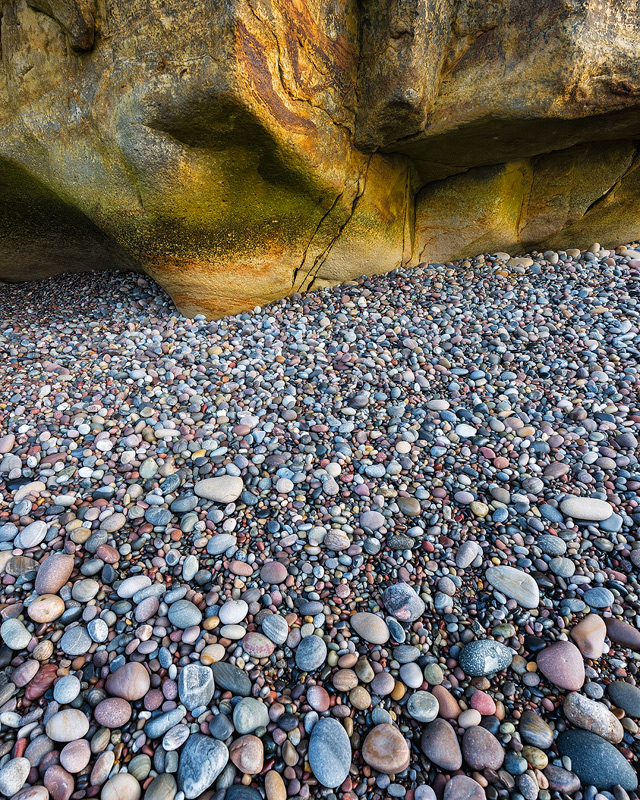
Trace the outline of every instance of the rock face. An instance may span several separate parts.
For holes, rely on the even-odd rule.
[[[72,270],[119,268],[146,270],[168,290],[182,311],[222,315],[301,290],[421,261],[566,244],[585,247],[597,238],[609,246],[638,236],[640,67],[634,52],[640,25],[634,0],[519,0],[479,4],[466,0],[406,0],[401,3],[359,3],[355,0],[238,0],[167,4],[161,0],[115,0],[106,6],[93,0],[8,0],[1,5],[2,59],[0,70],[0,279],[21,280]]]

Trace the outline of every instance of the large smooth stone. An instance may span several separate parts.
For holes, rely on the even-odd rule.
[[[201,706],[208,706],[213,696],[215,688],[213,673],[210,667],[195,662],[184,666],[178,677],[178,687],[180,700],[186,708],[190,711]]]
[[[563,705],[563,711],[568,720],[579,727],[592,732],[613,743],[618,743],[622,740],[624,731],[620,722],[604,704],[577,693],[571,693],[566,698]]]
[[[302,639],[298,645],[296,652],[296,665],[300,670],[308,672],[319,669],[325,662],[327,655],[327,648],[326,644],[322,638],[313,634]]]
[[[443,796],[443,800],[486,800],[486,795],[483,787],[473,779],[465,775],[454,775],[446,785]]]
[[[351,617],[350,622],[351,627],[356,631],[360,638],[367,642],[374,644],[384,644],[389,640],[390,634],[388,626],[382,617],[370,612],[358,612]]]
[[[422,734],[420,746],[424,755],[437,766],[449,771],[456,771],[462,767],[462,753],[454,730],[450,723],[442,719],[437,719],[425,726]]]
[[[579,650],[573,643],[566,641],[558,641],[538,653],[537,662],[539,669],[547,679],[560,688],[575,691],[579,690],[583,686],[585,679],[585,671],[583,658]]]
[[[137,779],[132,774],[122,772],[117,774],[107,781],[104,785],[101,792],[101,800],[139,800],[141,793],[141,788]]]
[[[563,756],[567,756],[571,759],[572,769],[580,779],[585,786],[592,785],[599,789],[611,790],[615,785],[620,785],[626,792],[635,791],[638,786],[638,777],[633,767],[619,751],[611,744],[595,734],[584,730],[569,730],[559,735],[557,743],[559,751]]]
[[[234,741],[229,747],[230,758],[234,765],[244,774],[255,775],[262,771],[264,762],[264,747],[260,738],[253,735],[244,735]]]
[[[500,592],[513,599],[524,608],[532,609],[538,607],[540,598],[538,586],[532,576],[518,569],[508,566],[494,566],[486,570],[486,578],[492,586]]]
[[[606,626],[604,620],[596,614],[589,614],[571,629],[571,637],[578,647],[584,657],[592,660],[596,660],[602,657],[606,634]]]
[[[632,650],[636,652],[640,652],[640,630],[625,621],[614,618],[606,618],[605,622],[608,637],[618,645]]]
[[[0,637],[6,646],[15,651],[23,650],[28,646],[32,636],[22,621],[16,618],[11,618],[4,621],[0,627]]]
[[[502,766],[505,754],[502,746],[498,740],[491,732],[480,726],[467,728],[464,734],[462,742],[462,750],[465,761],[472,769],[481,771],[485,769],[498,770]]]
[[[519,723],[519,731],[522,741],[527,744],[534,746],[542,750],[548,749],[552,744],[554,740],[554,731],[539,714],[527,709],[522,712]]]
[[[267,726],[269,722],[269,709],[264,703],[254,698],[246,697],[241,700],[233,709],[233,720],[234,726],[237,732],[242,735],[252,733],[258,728]]]
[[[177,784],[174,776],[169,773],[161,773],[155,777],[146,790],[143,800],[173,800],[177,791]]]
[[[623,709],[628,716],[634,718],[640,718],[640,688],[636,685],[631,684],[623,681],[615,681],[607,686],[607,692],[614,705]]]
[[[246,696],[250,696],[252,686],[251,681],[247,673],[234,665],[221,661],[209,665],[213,673],[216,686],[230,692],[235,695]]]
[[[243,491],[244,487],[243,481],[240,477],[232,476],[221,476],[201,480],[196,483],[194,489],[195,494],[199,497],[216,502],[225,504],[235,502]]]
[[[111,694],[129,701],[135,701],[141,699],[149,691],[150,685],[150,676],[143,664],[139,662],[128,662],[108,676],[105,687],[107,691]]]
[[[469,642],[463,649],[459,657],[459,663],[466,675],[473,677],[486,676],[507,669],[513,661],[513,651],[505,645],[493,640],[486,639]]]
[[[44,560],[39,567],[36,575],[34,589],[39,594],[56,594],[66,583],[72,574],[74,565],[74,559],[71,555],[60,553],[54,553]]]
[[[21,530],[14,542],[14,547],[26,550],[38,546],[44,539],[46,535],[48,527],[44,521],[38,520],[31,523]]]
[[[178,788],[183,791],[187,800],[192,800],[207,790],[213,783],[229,761],[229,751],[223,742],[199,733],[191,734],[184,747],[180,756],[177,778]]]
[[[10,797],[15,794],[22,788],[28,777],[31,766],[30,762],[24,757],[10,759],[0,770],[0,793]]]
[[[351,744],[345,728],[334,718],[322,718],[314,725],[309,742],[308,758],[313,774],[322,785],[328,788],[337,788],[344,782],[348,775],[352,760]]]
[[[412,623],[421,617],[425,610],[425,603],[419,596],[412,586],[406,583],[398,583],[388,587],[383,594],[383,602],[388,612],[397,619],[402,622]]]
[[[395,774],[403,771],[409,766],[410,754],[409,746],[405,738],[394,725],[383,723],[373,728],[365,738],[362,748],[362,756],[365,762],[376,770],[388,774]]]
[[[614,508],[608,502],[595,498],[589,498],[574,496],[572,495],[565,498],[560,504],[560,510],[565,516],[570,517],[575,520],[591,521],[596,522],[607,520],[614,512]]]
[[[82,738],[87,732],[89,728],[89,720],[81,710],[70,708],[55,713],[49,720],[46,725],[46,733],[49,738],[56,742],[70,742]]]

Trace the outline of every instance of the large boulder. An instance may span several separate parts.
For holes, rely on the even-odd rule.
[[[167,289],[183,312],[222,315],[298,291],[425,260],[445,260],[486,251],[523,251],[531,247],[588,246],[595,239],[611,245],[638,237],[638,163],[635,138],[640,136],[640,64],[635,47],[640,27],[635,0],[406,0],[363,3],[356,0],[117,0],[6,0],[0,7],[0,280],[26,280],[62,271],[112,268],[146,270]]]

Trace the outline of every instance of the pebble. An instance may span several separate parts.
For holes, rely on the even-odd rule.
[[[321,637],[315,635],[311,635],[303,638],[296,650],[296,665],[299,669],[307,672],[311,672],[320,668],[324,663],[327,657],[327,647],[324,641]]]
[[[188,800],[193,800],[208,789],[225,767],[229,759],[229,751],[223,742],[196,732],[189,737],[180,754],[177,776],[178,788]]]
[[[10,760],[0,768],[0,792],[5,795],[10,797],[16,794],[23,786],[28,778],[31,767],[30,763],[26,758],[18,757]]]
[[[242,492],[244,487],[242,479],[238,477],[230,476],[225,476],[209,478],[199,481],[195,484],[194,491],[197,496],[214,502],[227,504],[236,501]]]
[[[459,658],[460,666],[467,675],[475,677],[490,675],[507,669],[513,661],[513,651],[505,645],[497,641],[486,639],[471,642],[464,647]]]
[[[604,704],[577,693],[569,693],[565,699],[563,706],[563,712],[566,718],[576,726],[592,732],[612,743],[618,743],[622,740],[624,732],[622,726],[619,721]]]
[[[512,598],[520,605],[525,608],[537,608],[539,604],[539,592],[537,584],[531,575],[509,566],[498,566],[489,568],[486,573],[487,580],[499,591]]]
[[[490,731],[478,725],[467,729],[464,734],[462,741],[462,753],[467,764],[474,770],[482,770],[486,769],[497,770],[502,766],[505,754],[502,745]]]
[[[406,740],[395,726],[388,724],[380,724],[373,728],[367,735],[362,746],[362,757],[367,764],[379,772],[395,775],[408,767],[410,759],[410,751]]]
[[[603,654],[606,634],[606,626],[603,619],[599,616],[595,614],[588,614],[576,625],[571,629],[571,637],[578,647],[584,657],[592,660],[600,658]]]
[[[314,725],[309,742],[309,762],[314,776],[321,785],[328,788],[335,788],[343,784],[348,775],[352,760],[352,754],[350,741],[345,729],[337,720],[330,718],[322,718]]]
[[[46,733],[49,738],[55,742],[71,742],[81,738],[86,734],[89,729],[89,721],[87,717],[81,710],[70,708],[56,712],[52,715],[46,724]]]
[[[383,601],[387,611],[400,621],[408,623],[414,622],[421,617],[425,610],[425,603],[419,596],[411,586],[405,583],[399,583],[388,587],[383,594]],[[366,641],[372,641],[370,638]]]
[[[566,516],[577,520],[598,521],[602,521],[606,520],[613,514],[614,510],[612,506],[605,501],[596,498],[586,497],[577,497],[572,495],[565,498],[560,504],[560,510]]]
[[[582,656],[579,650],[573,643],[566,641],[559,641],[541,650],[537,657],[537,663],[540,670],[547,679],[560,688],[577,692],[583,686],[585,679],[585,670]]]
[[[358,612],[351,617],[351,626],[364,641],[376,644],[384,644],[389,640],[390,636],[389,628],[383,618],[371,612]]]
[[[208,706],[214,694],[215,687],[213,673],[210,667],[195,663],[184,665],[179,675],[178,682],[178,691],[181,703],[190,711],[199,707]]]
[[[638,778],[635,770],[618,750],[611,744],[596,734],[582,730],[567,730],[558,737],[558,748],[561,755],[568,756],[571,760],[572,770],[584,785],[593,786],[601,790],[611,790],[615,785],[619,785],[627,792],[636,790],[638,786]]]
[[[627,715],[634,718],[640,718],[640,687],[624,681],[614,681],[607,686],[607,692],[613,703],[618,707],[624,710]]]
[[[462,753],[454,730],[450,723],[442,719],[437,719],[425,726],[421,737],[420,746],[424,755],[437,766],[449,771],[456,771],[462,767]]]

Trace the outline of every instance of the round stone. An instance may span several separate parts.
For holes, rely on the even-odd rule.
[[[22,788],[28,777],[31,767],[30,762],[25,758],[20,757],[11,759],[0,768],[0,793],[11,798]]]
[[[285,643],[289,634],[289,627],[286,619],[278,614],[270,614],[262,620],[262,631],[270,640],[276,644],[281,645]]]
[[[233,721],[236,731],[240,734],[248,734],[262,727],[266,728],[269,722],[268,706],[256,699],[247,697],[242,699],[234,708],[233,713]]]
[[[91,756],[91,749],[88,741],[84,739],[71,742],[65,745],[60,754],[60,764],[68,772],[72,774],[80,772],[86,767],[90,760]]]
[[[231,745],[229,749],[230,758],[233,763],[239,770],[243,774],[255,775],[262,771],[264,762],[264,747],[261,739],[253,735],[245,735],[235,740]]]
[[[64,602],[59,596],[51,594],[40,595],[28,608],[28,615],[30,619],[37,623],[49,623],[59,618],[65,612],[65,606]]]
[[[482,770],[487,769],[498,770],[502,766],[505,753],[498,739],[488,730],[478,725],[467,729],[464,734],[462,742],[462,750],[465,761],[474,770]]]
[[[497,566],[489,568],[486,572],[486,577],[490,584],[500,592],[515,600],[522,607],[530,609],[538,607],[540,598],[538,586],[532,576],[518,569],[507,566]]]
[[[607,692],[613,703],[619,708],[623,709],[628,716],[634,718],[640,718],[640,687],[624,681],[614,681],[608,685]]]
[[[41,595],[46,594],[56,594],[65,585],[72,573],[74,565],[74,559],[71,555],[59,553],[55,553],[47,557],[41,564],[36,575],[35,583],[34,587],[36,592]]]
[[[209,478],[199,481],[195,484],[194,491],[197,496],[214,502],[227,504],[234,502],[238,499],[244,488],[243,482],[241,478],[229,475],[224,476]]]
[[[425,603],[410,585],[405,583],[398,583],[388,587],[383,594],[383,602],[388,612],[397,619],[403,622],[410,623],[415,621],[421,617],[425,610]]]
[[[488,640],[476,640],[465,645],[459,657],[459,663],[465,674],[474,677],[490,675],[505,670],[511,665],[513,658],[513,651],[505,645],[496,641]]]
[[[236,624],[244,620],[248,612],[248,604],[243,600],[239,599],[237,600],[229,600],[222,605],[218,614],[220,621],[223,625]]]
[[[455,732],[450,723],[442,719],[437,719],[426,725],[423,731],[420,744],[421,749],[424,755],[437,766],[450,771],[457,771],[462,765],[462,753]]]
[[[195,604],[185,599],[182,599],[177,601],[169,606],[168,615],[170,622],[178,628],[183,630],[190,627],[200,625],[202,618],[202,613]]]
[[[98,724],[111,729],[123,727],[131,719],[132,710],[128,701],[122,698],[116,697],[111,697],[104,700],[99,703],[94,710],[94,718]]]
[[[595,734],[584,730],[568,730],[559,735],[557,743],[560,754],[571,759],[572,769],[585,786],[594,786],[600,790],[612,790],[614,786],[619,785],[627,792],[634,792],[638,787],[638,777],[632,766],[614,746]]]
[[[78,656],[83,655],[88,652],[93,642],[86,628],[82,626],[76,626],[67,629],[60,641],[60,646],[64,653],[70,656]]]
[[[422,723],[427,723],[435,720],[439,712],[439,704],[437,698],[429,692],[425,691],[415,691],[409,697],[407,703],[407,710],[411,717]]]
[[[62,705],[70,704],[79,695],[81,688],[80,680],[74,675],[67,675],[60,678],[56,683],[53,690],[54,696],[54,700]]]
[[[137,779],[132,775],[128,773],[120,772],[107,781],[104,785],[100,794],[101,800],[138,800],[141,796],[141,788]]]
[[[82,738],[87,732],[89,728],[89,720],[83,712],[77,709],[70,708],[58,712],[53,715],[46,724],[46,733],[49,738],[55,742],[70,742]]]
[[[408,767],[410,759],[410,751],[407,741],[397,728],[390,724],[380,724],[373,728],[366,737],[362,746],[362,756],[365,762],[377,771],[388,774],[395,774],[403,771]]]
[[[149,674],[141,662],[129,662],[118,669],[107,678],[105,689],[111,694],[132,702],[141,699],[150,690],[150,679]]]

